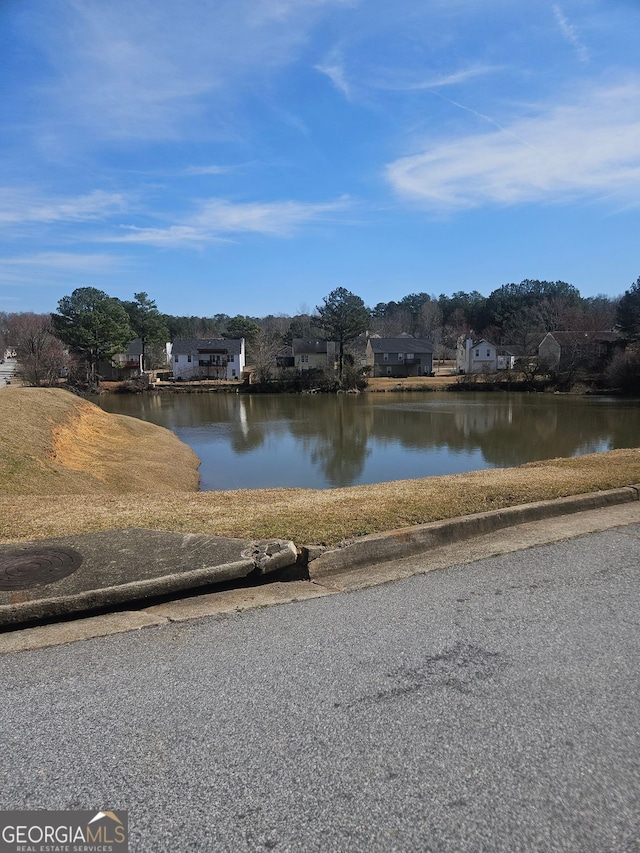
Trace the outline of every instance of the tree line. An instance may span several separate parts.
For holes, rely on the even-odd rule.
[[[61,372],[81,374],[88,387],[97,384],[100,363],[109,361],[134,339],[141,339],[144,368],[160,366],[165,342],[177,339],[246,338],[248,359],[262,379],[268,378],[277,351],[297,338],[325,339],[337,341],[341,377],[349,344],[366,333],[395,338],[404,333],[431,340],[437,358],[451,356],[461,335],[483,336],[494,343],[518,345],[526,353],[533,353],[545,333],[556,331],[599,331],[617,328],[632,341],[640,340],[640,278],[620,297],[582,297],[577,288],[565,282],[530,280],[500,286],[486,297],[475,290],[437,296],[419,292],[369,308],[359,296],[342,287],[335,288],[313,311],[303,310],[295,315],[269,315],[262,317],[243,315],[179,316],[161,313],[146,292],[135,293],[132,301],[121,300],[93,287],[81,287],[59,300],[57,313],[49,315],[0,313],[0,352],[8,345],[16,349],[24,380],[34,385],[52,383]]]

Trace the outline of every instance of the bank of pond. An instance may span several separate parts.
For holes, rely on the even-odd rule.
[[[289,487],[328,488],[466,472],[486,468],[513,467],[528,462],[638,446],[640,442],[640,401],[613,397],[507,392],[457,392],[446,391],[392,391],[382,394],[177,394],[101,395],[93,399],[107,411],[131,415],[169,428],[200,457],[200,487],[204,490]]]

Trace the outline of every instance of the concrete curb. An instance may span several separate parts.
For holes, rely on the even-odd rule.
[[[399,529],[381,534],[374,534],[346,543],[340,547],[320,553],[312,547],[308,549],[308,567],[310,579],[316,581],[353,569],[413,556],[433,548],[478,536],[508,527],[558,516],[627,503],[640,500],[640,484],[606,491],[539,502]]]
[[[0,606],[0,626],[12,626],[27,622],[77,613],[83,613],[103,607],[120,604],[203,586],[209,583],[220,583],[238,579],[244,579],[256,568],[252,560],[241,560],[233,563],[177,574],[170,574],[163,577],[133,582],[91,590],[77,594],[23,602]]]
[[[627,487],[523,505],[370,535],[344,543],[336,549],[324,549],[314,546],[297,550],[293,542],[280,540],[245,543],[245,548],[239,555],[242,559],[113,585],[85,590],[77,593],[22,601],[17,600],[0,606],[0,628],[16,628],[26,623],[78,614],[86,615],[91,611],[187,590],[211,584],[242,580],[254,571],[263,574],[294,564],[299,551],[298,566],[307,566],[310,580],[321,584],[323,579],[343,573],[413,556],[444,545],[449,545],[517,525],[590,510],[616,506],[640,500],[640,484]],[[128,531],[112,531],[112,536]],[[153,531],[147,531],[149,536],[158,535]],[[130,552],[131,559],[135,559],[135,552]],[[146,531],[135,531],[143,536]]]
[[[33,595],[33,590],[2,591],[3,601],[0,605],[0,627],[13,627],[29,622],[88,612],[93,610],[183,591],[207,585],[242,581],[253,573],[264,575],[294,564],[299,555],[293,542],[282,540],[263,540],[255,542],[214,537],[139,530],[118,530],[100,534],[81,536],[63,543],[72,545],[84,561],[77,572],[56,582],[34,588],[41,594]],[[9,560],[23,552],[27,557],[54,543],[60,544],[63,540],[43,540],[9,552]],[[139,576],[135,579],[122,578],[122,565],[138,567]],[[169,539],[168,552],[158,558],[158,538]],[[209,553],[203,558],[197,546],[210,542]],[[106,567],[111,583],[101,587],[101,576]],[[156,564],[155,572],[146,576],[140,568]],[[83,588],[69,590],[68,583],[78,579]],[[118,561],[120,570],[118,583],[113,572],[113,564]],[[114,542],[111,554],[107,552],[105,538]]]

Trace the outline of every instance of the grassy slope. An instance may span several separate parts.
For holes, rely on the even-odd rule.
[[[256,538],[279,537],[302,543],[334,543],[359,535],[534,501],[640,483],[640,449],[618,450],[609,453],[531,463],[522,467],[330,490],[280,489],[193,493],[194,455],[169,432],[134,419],[110,415],[63,392],[15,388],[20,397],[8,398],[0,391],[0,422],[5,423],[8,413],[17,419],[10,429],[14,436],[8,452],[0,452],[0,477],[12,486],[0,496],[0,541],[17,541],[130,526]],[[91,407],[91,414],[76,412],[76,406]],[[145,492],[134,497],[125,491]],[[51,458],[51,448],[57,448],[55,458]]]
[[[94,404],[59,389],[42,389],[11,386],[0,391],[0,422],[2,430],[0,448],[0,482],[3,495],[29,495],[96,494],[169,490],[196,491],[198,487],[198,457],[169,431],[134,418],[107,414]]]

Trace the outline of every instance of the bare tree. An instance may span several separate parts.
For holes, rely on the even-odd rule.
[[[275,366],[275,362],[276,354],[282,346],[282,337],[281,335],[268,332],[260,328],[254,337],[248,349],[248,356],[251,361],[259,382],[268,382],[271,378],[272,371]]]
[[[30,313],[9,314],[8,327],[8,342],[15,349],[18,363],[18,374],[25,383],[36,386],[55,384],[63,371],[68,365],[68,359],[63,342],[55,336],[50,316]]]
[[[0,359],[4,358],[4,353],[7,346],[8,336],[8,329],[9,315],[5,312],[1,311],[0,314]]]

